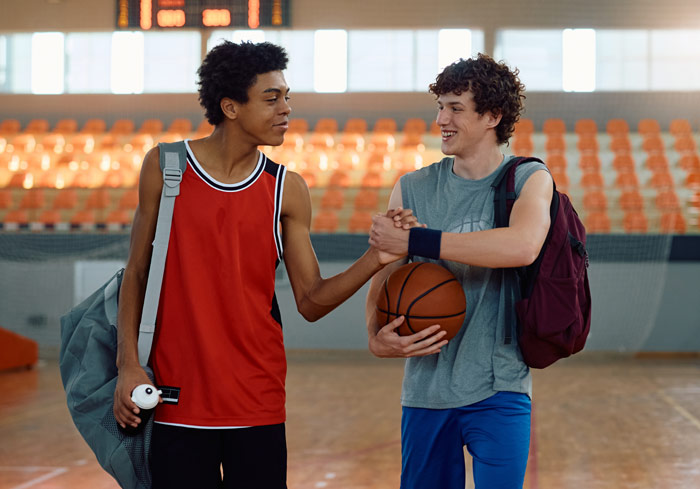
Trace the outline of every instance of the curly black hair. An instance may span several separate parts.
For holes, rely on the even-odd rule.
[[[248,90],[256,83],[257,75],[275,71],[281,71],[287,68],[288,57],[284,48],[268,42],[259,43],[245,42],[238,44],[228,41],[224,41],[209,51],[198,70],[199,102],[205,110],[205,116],[210,124],[217,125],[223,121],[224,115],[220,107],[221,98],[227,97],[237,102],[244,104],[248,102]]]
[[[469,90],[473,95],[476,112],[481,115],[490,112],[496,114],[501,114],[502,118],[496,129],[496,135],[499,144],[506,144],[513,133],[515,124],[519,119],[522,112],[525,86],[520,82],[518,69],[511,70],[504,62],[497,62],[489,56],[481,53],[475,58],[461,59],[446,67],[437,77],[435,83],[430,84],[429,91],[436,96],[453,92],[458,95]]]

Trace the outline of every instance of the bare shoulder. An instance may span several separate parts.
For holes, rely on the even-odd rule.
[[[282,206],[282,210],[283,214],[288,215],[296,209],[304,209],[308,208],[310,213],[310,195],[308,186],[302,176],[294,171],[287,170],[284,183],[284,190]]]

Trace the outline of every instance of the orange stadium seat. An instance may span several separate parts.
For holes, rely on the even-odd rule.
[[[125,209],[117,209],[112,211],[106,216],[104,221],[108,228],[117,226],[115,227],[119,228],[127,226],[131,223],[131,218]]]
[[[330,118],[320,118],[314,127],[314,132],[329,133],[334,133],[338,132],[338,124],[336,119]]]
[[[521,118],[515,125],[514,130],[514,134],[519,136],[522,135],[532,135],[535,131],[533,120],[525,118]]]
[[[372,213],[367,211],[359,210],[355,210],[351,216],[348,223],[348,231],[351,233],[366,233],[370,230],[372,223]]]
[[[441,134],[441,129],[440,127],[434,119],[431,123],[430,128],[430,134],[434,136],[440,136]]]
[[[49,132],[50,126],[48,120],[44,119],[32,119],[25,128],[23,132],[26,134],[43,134]]]
[[[606,211],[596,211],[588,213],[585,220],[585,226],[588,233],[606,233],[610,232],[611,228],[611,220]]]
[[[379,201],[379,196],[377,191],[373,189],[361,189],[356,195],[354,201],[354,209],[359,210],[372,211],[377,210]]]
[[[403,127],[403,132],[407,134],[418,134],[423,135],[427,130],[427,124],[424,119],[416,118],[408,118]]]
[[[670,133],[676,136],[690,134],[692,133],[692,127],[687,119],[675,119],[671,121],[669,128]]]
[[[599,145],[595,134],[591,134],[589,135],[581,135],[577,142],[577,149],[582,153],[597,153],[599,149]]]
[[[661,129],[659,124],[656,119],[647,118],[640,120],[637,126],[637,130],[641,135],[659,134]]]
[[[700,188],[700,170],[690,170],[686,176],[684,183],[687,188],[692,189],[696,189]]]
[[[21,130],[21,124],[18,120],[14,119],[4,119],[0,124],[0,135],[13,135],[19,133]]]
[[[556,185],[560,191],[565,191],[569,188],[570,180],[568,175],[565,171],[557,172],[553,171],[555,170],[551,170],[551,175]]]
[[[72,228],[89,228],[95,225],[96,221],[94,211],[86,209],[84,210],[80,210],[74,213],[69,220],[69,222]]]
[[[661,153],[665,151],[665,145],[661,137],[657,134],[653,134],[648,136],[644,138],[642,144],[642,148],[645,152],[650,153]]]
[[[647,157],[645,163],[646,168],[652,171],[658,171],[663,170],[668,171],[669,167],[668,159],[666,158],[665,154],[661,153],[651,154]]]
[[[67,188],[59,191],[53,201],[52,206],[53,209],[72,209],[76,208],[78,201],[78,196],[76,190],[73,188]]]
[[[359,118],[349,118],[346,122],[342,131],[346,134],[357,134],[361,135],[367,132],[367,123],[365,119]]]
[[[635,188],[639,187],[639,179],[636,173],[632,172],[622,172],[617,175],[615,179],[615,185],[619,188]]]
[[[11,207],[12,205],[12,194],[10,190],[6,189],[0,188],[0,209],[7,209]]]
[[[549,153],[562,153],[566,151],[566,143],[563,134],[556,133],[552,133],[548,135],[545,144],[545,150]]]
[[[175,118],[168,127],[166,132],[179,134],[184,136],[192,132],[192,123],[190,119],[182,118]]]
[[[687,172],[695,170],[700,170],[700,157],[696,154],[686,154],[681,156],[678,163],[679,167]]]
[[[349,175],[346,171],[341,170],[337,170],[332,173],[329,179],[329,187],[349,187],[351,183],[351,179]]]
[[[657,209],[665,211],[676,210],[680,210],[680,200],[675,190],[671,189],[665,190],[659,190],[656,196],[654,201]]]
[[[289,126],[288,133],[305,134],[309,129],[308,123],[305,119],[299,118],[294,118],[289,120]]]
[[[626,212],[623,218],[623,227],[626,233],[646,233],[648,230],[648,220],[644,212],[640,210],[641,211],[632,211]]]
[[[419,151],[424,149],[423,140],[423,133],[415,132],[405,132],[401,141],[401,148],[405,150],[414,150]]]
[[[668,170],[662,170],[653,173],[648,182],[648,185],[654,188],[660,189],[667,188],[672,188],[674,185],[674,178]]]
[[[598,133],[597,123],[592,119],[578,119],[575,124],[575,132],[580,135],[588,134],[592,135]]]
[[[581,154],[579,161],[579,168],[584,172],[595,172],[597,173],[601,171],[601,162],[598,154],[589,153],[591,154]]]
[[[662,233],[684,234],[686,231],[686,222],[684,216],[680,211],[676,210],[677,211],[666,212],[661,215],[659,228]]]
[[[27,211],[23,209],[16,209],[10,211],[4,216],[3,221],[6,224],[10,223],[13,224],[25,224],[29,222],[29,219]]]
[[[200,122],[200,123],[195,132],[195,137],[201,137],[209,135],[214,131],[214,126],[205,119]]]
[[[391,118],[378,118],[373,127],[373,133],[388,133],[392,134],[396,133],[398,126],[395,119]]]
[[[317,177],[315,172],[307,171],[303,171],[299,174],[302,176],[306,183],[309,188],[312,188],[317,186]]]
[[[622,210],[627,211],[631,211],[640,210],[644,208],[644,201],[643,197],[640,192],[636,189],[632,189],[624,191],[620,194],[619,202],[619,206]]]
[[[382,173],[369,171],[362,177],[361,186],[364,187],[377,188],[381,188],[383,185]]]
[[[37,222],[49,227],[53,227],[58,223],[62,222],[62,218],[60,212],[55,209],[46,209],[40,213],[37,219]]]
[[[609,149],[615,153],[627,153],[632,150],[632,146],[630,141],[626,134],[622,135],[616,135],[611,138],[609,145]]]
[[[98,209],[103,210],[109,208],[111,204],[111,198],[110,194],[108,190],[104,188],[98,188],[91,191],[87,199],[85,204],[85,208],[89,210],[94,209]]]
[[[552,171],[559,173],[567,171],[568,164],[565,155],[561,153],[557,153],[546,156],[548,157],[545,162],[548,168]]]
[[[596,189],[585,192],[583,196],[583,205],[585,210],[590,211],[602,211],[607,209],[608,205],[607,197],[604,191]]]
[[[625,153],[615,155],[613,160],[612,165],[615,170],[619,172],[635,172],[635,162],[632,155]]]
[[[78,122],[74,119],[60,119],[54,127],[53,132],[65,135],[74,134],[78,129]]]
[[[534,148],[534,144],[530,135],[519,135],[514,137],[512,143],[512,150],[515,155],[519,155],[526,156],[532,155]]]
[[[554,135],[562,135],[566,133],[566,127],[565,123],[563,119],[557,118],[549,118],[544,121],[543,126],[543,132],[549,136]]]
[[[313,218],[312,229],[315,232],[326,232],[331,233],[336,232],[338,228],[339,220],[337,214],[332,210],[322,210]]]
[[[138,131],[139,134],[146,134],[153,135],[160,134],[163,130],[163,122],[159,119],[152,118],[144,120],[140,127]]]
[[[132,119],[117,119],[113,124],[109,132],[110,134],[117,135],[126,135],[130,134],[134,132],[135,125]]]
[[[579,184],[582,188],[587,189],[601,189],[605,186],[603,177],[600,172],[587,172],[582,175]]]
[[[86,134],[103,134],[106,130],[106,122],[102,119],[96,118],[87,120],[80,132]]]
[[[610,136],[619,135],[627,135],[629,132],[629,126],[626,120],[622,119],[610,119],[606,125],[606,131]]]
[[[35,210],[43,208],[45,205],[45,195],[43,189],[37,188],[24,191],[19,204],[19,209]]]
[[[321,209],[342,209],[345,199],[344,192],[338,188],[328,188],[324,193],[321,200]]]
[[[674,143],[674,149],[679,153],[694,153],[697,147],[694,138],[690,135],[686,135],[677,137]]]

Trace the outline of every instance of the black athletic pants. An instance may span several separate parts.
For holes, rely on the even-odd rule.
[[[180,427],[154,423],[151,448],[152,489],[286,489],[287,456],[285,424],[233,429],[204,429]]]

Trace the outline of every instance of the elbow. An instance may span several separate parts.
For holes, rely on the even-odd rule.
[[[528,266],[534,263],[539,255],[541,247],[535,243],[529,243],[523,246],[522,246],[520,255],[517,260],[521,263],[515,266]]]
[[[304,319],[309,322],[315,322],[320,319],[325,315],[315,307],[313,307],[313,304],[306,300],[301,300],[297,305],[297,309]]]

